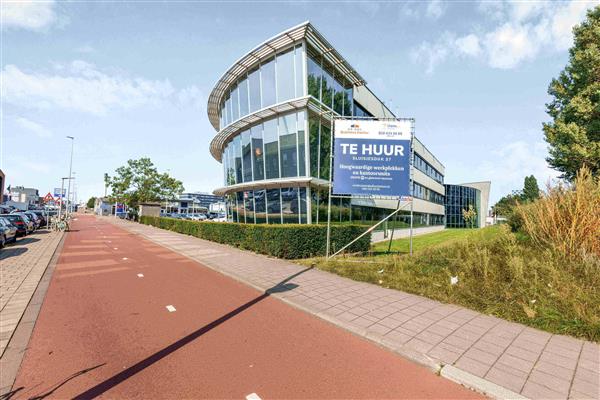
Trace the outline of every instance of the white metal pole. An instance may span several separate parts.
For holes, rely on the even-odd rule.
[[[333,150],[334,124],[333,119],[333,115],[334,114],[330,113],[330,157],[329,162],[330,166],[329,171],[329,178],[328,201],[327,223],[326,246],[326,258],[329,259],[330,249],[330,240],[331,232],[330,234],[331,226],[331,208],[332,186]]]
[[[67,138],[71,140],[71,151],[70,158],[69,175],[69,179],[67,193],[67,206],[66,213],[67,217],[69,214],[71,202],[70,204],[70,193],[71,187],[72,169],[73,152],[74,144],[74,137],[70,136],[66,136]]]
[[[411,198],[410,221],[410,228],[409,249],[409,253],[412,257],[413,251],[413,227],[414,211],[413,213],[414,207],[414,179],[413,175],[414,153],[414,144],[413,146],[414,138],[414,131],[415,123],[413,118],[411,129],[411,150],[410,155],[411,153],[410,160],[410,188]]]

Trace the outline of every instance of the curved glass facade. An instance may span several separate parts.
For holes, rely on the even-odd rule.
[[[306,150],[306,111],[299,111],[290,113],[266,120],[243,131],[233,138],[225,147],[222,158],[224,173],[224,187],[242,183],[271,179],[306,176],[306,162],[305,158]]]
[[[467,225],[462,214],[463,210],[468,210],[471,205],[477,212],[477,219],[474,225],[479,228],[480,224],[480,218],[483,217],[479,215],[481,194],[480,190],[470,187],[458,185],[445,184],[445,204],[446,226],[452,228],[466,228]]]
[[[307,223],[307,188],[303,187],[289,187],[283,188],[257,190],[241,191],[227,195],[227,207],[228,219],[233,222],[254,223],[268,223],[272,224],[291,223]]]
[[[288,100],[304,96],[304,47],[300,44],[280,52],[275,56],[261,62],[242,76],[237,82],[230,87],[220,107],[220,129],[245,116],[263,108]]]

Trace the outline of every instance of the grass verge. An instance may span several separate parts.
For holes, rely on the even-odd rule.
[[[554,333],[564,334],[600,342],[600,260],[594,257],[578,260],[570,259],[556,252],[536,248],[513,233],[505,225],[465,233],[463,238],[457,237],[438,245],[423,246],[412,257],[400,254],[383,255],[378,257],[346,257],[327,262],[322,258],[303,260],[303,264],[314,264],[319,268],[342,276],[420,295],[443,302],[457,304],[477,311],[520,323]],[[458,284],[452,285],[449,279],[454,276],[458,276]],[[423,244],[429,239],[423,238]]]

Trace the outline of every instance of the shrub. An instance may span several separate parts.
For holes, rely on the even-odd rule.
[[[230,245],[259,253],[287,259],[297,259],[324,255],[326,250],[326,226],[322,225],[290,224],[277,225],[206,222],[201,222],[158,217],[145,216],[140,218],[141,223],[193,236],[207,240]],[[331,250],[335,251],[350,242],[368,229],[368,227],[355,225],[331,225]],[[347,249],[348,252],[365,252],[369,250],[370,242],[370,234],[367,234]]]
[[[577,175],[573,185],[561,184],[553,187],[549,186],[547,192],[541,199],[529,204],[517,206],[516,212],[521,221],[521,229],[531,238],[532,242],[540,248],[552,249],[571,258],[600,257],[600,178],[592,176],[588,168],[582,168]]]

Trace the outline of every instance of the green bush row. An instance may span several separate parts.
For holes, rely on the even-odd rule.
[[[143,216],[139,219],[141,223],[193,236],[207,240],[225,244],[260,253],[286,259],[298,259],[325,255],[326,249],[326,233],[327,229],[325,225],[288,224],[278,225],[207,222],[201,222],[160,217]],[[334,251],[344,246],[366,231],[369,227],[356,225],[331,225],[331,249]],[[349,252],[364,252],[369,250],[370,244],[370,232],[345,250]]]

